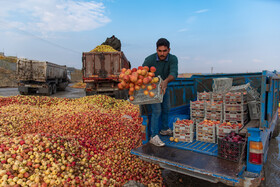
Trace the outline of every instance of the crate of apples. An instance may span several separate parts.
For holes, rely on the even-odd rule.
[[[119,78],[120,84],[119,82],[118,87],[120,90],[127,89],[128,91],[129,97],[129,101],[134,104],[146,104],[161,103],[163,98],[163,93],[162,95],[160,87],[159,85],[161,84],[162,80],[160,76],[156,77],[155,74],[156,68],[152,66],[153,67],[144,66],[140,66],[137,68],[129,69],[123,68],[120,73]]]
[[[217,124],[216,126],[217,134],[217,138],[222,138],[226,136],[230,133],[233,132],[238,133],[238,131],[244,126],[240,123],[236,123],[224,122],[220,124]]]

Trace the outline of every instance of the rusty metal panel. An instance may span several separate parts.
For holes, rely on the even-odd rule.
[[[92,77],[90,76],[95,74],[95,73],[94,69],[95,71],[95,58],[94,60],[95,55],[93,54],[88,54],[84,56],[84,77],[89,78],[87,77]]]
[[[128,61],[122,52],[84,52],[83,55],[83,70],[84,68],[83,74],[84,78],[87,78],[97,76],[100,78],[107,78],[112,75],[119,75],[122,68],[128,68],[129,66],[129,62]]]
[[[120,67],[120,63],[121,59],[116,55],[113,55],[113,59],[112,62],[113,62],[112,66],[113,64],[112,68],[113,66],[112,70],[112,74],[116,75],[120,73],[121,69]]]

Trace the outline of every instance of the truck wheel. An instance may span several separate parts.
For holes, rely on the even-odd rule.
[[[24,92],[18,92],[22,95],[28,95]]]
[[[54,95],[57,91],[57,89],[56,84],[53,84],[52,88],[52,92]]]

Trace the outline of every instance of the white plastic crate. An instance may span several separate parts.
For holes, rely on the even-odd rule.
[[[158,75],[159,81],[160,82],[155,83],[157,87],[154,89],[150,91],[152,91],[156,94],[155,95],[154,97],[150,97],[149,95],[145,95],[143,91],[147,89],[143,89],[141,88],[140,90],[134,91],[134,100],[132,101],[128,100],[133,104],[140,104],[142,105],[147,104],[162,103],[163,99],[163,93],[161,93],[161,89],[159,85],[161,84],[162,80],[163,79],[159,76]]]
[[[223,112],[221,111],[206,111],[205,116],[205,117],[207,120],[220,121],[220,123],[223,119]]]
[[[225,93],[229,91],[231,89],[233,80],[232,78],[216,78],[214,79],[213,80],[213,92],[216,93]]]
[[[207,100],[205,101],[210,101],[211,97],[212,92],[211,94],[211,92],[198,92],[197,95],[197,99],[198,101],[202,101]]]
[[[223,111],[223,102],[219,101],[221,102],[207,102],[206,105],[206,111]]]
[[[249,84],[251,83],[246,83],[248,84],[245,84],[237,86],[231,86],[233,87],[229,90],[232,92],[247,92],[248,94],[248,98],[249,96],[248,100],[251,100],[260,101],[260,93],[254,88]]]
[[[196,117],[203,118],[205,117],[205,110],[191,109],[191,117],[198,118]]]
[[[192,102],[191,100],[190,104],[190,108],[193,109],[204,110],[205,108],[205,106],[206,102],[204,101],[194,101]]]
[[[256,101],[250,101],[249,103],[248,101],[249,111],[250,119],[260,119],[260,106],[261,108],[260,102]]]
[[[212,143],[216,143],[215,136],[211,135],[209,135],[197,134],[196,136],[196,140],[199,141],[207,142]]]
[[[248,117],[248,111],[246,112],[243,111],[239,112],[233,112],[225,111],[224,114],[224,118],[225,120],[236,121],[243,121],[247,119]]]
[[[188,142],[192,142],[194,137],[194,122],[191,120],[177,120],[177,121],[173,123],[173,137],[178,139],[178,141]]]
[[[247,93],[245,92],[229,92],[225,94],[224,101],[225,104],[235,104],[239,103],[243,104],[247,102]]]
[[[190,134],[182,133],[176,132],[178,133],[174,133],[173,136],[173,137],[178,139],[178,141],[183,142],[193,142],[194,138],[194,133],[188,133]]]
[[[238,124],[238,123],[242,124],[243,127],[249,120],[248,116],[247,118],[245,118],[242,120],[230,120],[226,119],[222,120],[225,122],[229,122],[233,124]]]
[[[174,122],[173,125],[173,132],[177,132],[188,133],[193,133],[194,131],[194,123],[190,124],[191,125],[181,124],[176,124],[176,122]]]
[[[215,131],[215,127],[216,125],[214,124],[211,126],[208,125],[203,122],[196,124],[196,140],[201,141],[214,143],[216,142]]]
[[[224,99],[224,95],[226,94],[222,93],[212,93],[212,100],[215,101],[223,101]]]
[[[222,138],[228,135],[229,133],[234,132],[238,133],[239,129],[239,128],[237,125],[235,128],[230,126],[221,126],[221,124],[217,124],[219,125],[216,125],[216,130],[217,138]]]
[[[248,107],[248,105],[243,103],[244,104],[238,103],[240,104],[224,104],[224,111],[235,112],[247,111]]]

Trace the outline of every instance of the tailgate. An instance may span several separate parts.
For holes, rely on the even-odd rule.
[[[180,149],[167,146],[163,147],[157,147],[149,143],[148,143],[140,147],[132,150],[132,154],[139,156],[142,159],[151,162],[159,164],[163,168],[205,180],[215,183],[220,182],[230,185],[237,185],[242,183],[241,180],[242,180],[241,176],[245,168],[243,164],[233,162],[218,158],[217,156],[213,156],[201,153]]]
[[[21,59],[23,60],[18,60],[17,65],[17,73],[19,80],[26,81],[39,81],[44,82],[46,79],[46,62],[43,62],[30,60]]]

